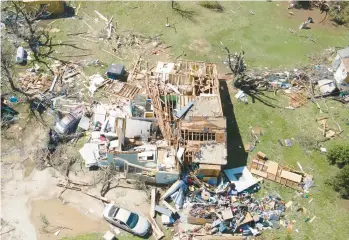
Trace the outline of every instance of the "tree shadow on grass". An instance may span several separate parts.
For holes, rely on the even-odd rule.
[[[243,143],[239,129],[234,112],[234,108],[229,93],[227,84],[225,80],[220,80],[220,95],[222,103],[223,114],[226,118],[227,122],[227,130],[226,128],[227,134],[227,165],[223,168],[228,169],[242,166],[246,166],[247,162],[248,154],[245,152]]]
[[[312,7],[310,1],[297,1],[297,3],[295,7],[297,9],[312,10]]]
[[[182,9],[179,3],[175,2],[174,5],[173,10],[180,15],[185,19],[186,19],[194,23],[195,23],[199,22],[194,18],[198,15],[197,14],[196,12],[192,10],[188,10]]]

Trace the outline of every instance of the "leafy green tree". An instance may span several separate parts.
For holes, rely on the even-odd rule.
[[[342,198],[349,199],[349,165],[345,165],[335,177],[333,177],[331,184],[333,186],[334,190],[338,192]]]
[[[340,167],[342,167],[349,164],[349,145],[336,145],[328,151],[327,156],[328,161],[332,164],[336,164]]]
[[[335,1],[337,2],[332,2],[329,12],[331,19],[332,20],[338,24],[343,25],[348,25],[349,23],[349,2],[347,1]]]

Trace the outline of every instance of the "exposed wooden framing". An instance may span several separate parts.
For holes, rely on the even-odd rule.
[[[158,123],[162,134],[167,141],[170,146],[172,143],[172,131],[169,119],[170,116],[169,116],[167,108],[167,100],[165,97],[165,110],[161,102],[162,101],[161,99],[160,90],[157,84],[155,83],[150,82],[149,77],[147,74],[146,79],[146,86],[148,94],[152,102],[154,107],[154,111],[157,117]],[[165,111],[167,113],[167,117],[165,113]]]

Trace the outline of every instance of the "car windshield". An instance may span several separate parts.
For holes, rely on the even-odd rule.
[[[136,225],[138,221],[139,217],[137,214],[133,213],[131,213],[126,223],[132,230]]]
[[[116,206],[112,206],[108,214],[108,216],[114,218],[117,212],[117,210],[118,210]]]

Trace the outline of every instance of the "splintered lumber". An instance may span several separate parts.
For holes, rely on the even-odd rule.
[[[59,76],[55,75],[54,79],[50,88],[49,91],[52,92],[55,86],[56,82],[58,78],[58,77]]]
[[[175,214],[177,212],[175,208],[174,208],[168,203],[164,200],[162,201],[161,202],[161,203]]]
[[[138,66],[141,56],[139,55],[135,64],[131,73],[131,76],[130,80],[132,80],[135,74],[136,69]]]
[[[159,227],[154,218],[149,218],[149,221],[152,227],[153,231],[153,232],[155,239],[159,240],[160,239],[165,236],[164,235],[164,234]]]
[[[156,198],[155,200],[156,196],[156,190],[157,189],[153,188],[151,190],[151,204],[150,211],[150,215],[153,219],[155,216],[155,212]]]
[[[199,225],[205,225],[207,223],[211,223],[214,221],[211,219],[201,218],[197,218],[192,216],[188,216],[187,218],[187,222],[190,224]]]

